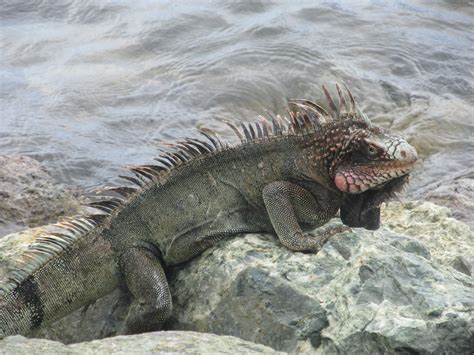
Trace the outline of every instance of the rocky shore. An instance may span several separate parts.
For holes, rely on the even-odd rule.
[[[113,337],[124,320],[128,302],[126,295],[117,290],[84,310],[79,310],[32,336],[51,340],[9,337],[0,342],[0,353],[89,352],[145,351],[149,352],[230,353],[267,353],[275,351],[322,354],[371,353],[469,354],[474,348],[474,234],[468,225],[454,218],[457,212],[425,201],[391,202],[382,208],[383,227],[376,231],[356,229],[338,234],[316,255],[291,252],[280,245],[277,239],[270,235],[248,234],[225,241],[185,265],[172,269],[169,274],[174,303],[173,316],[166,326],[167,331],[124,337]],[[58,193],[53,193],[55,184],[39,164],[33,161],[26,172],[38,168],[41,173],[17,174],[18,183],[0,175],[0,194],[4,202],[0,208],[1,227],[15,225],[13,229],[56,221],[57,217],[78,208],[78,198],[61,188]],[[0,239],[0,283],[8,268],[15,266],[14,259],[34,238],[39,229],[28,229],[20,233],[13,233]],[[38,191],[30,201],[18,191],[26,191],[23,186],[43,179],[42,183],[33,184]],[[15,157],[12,161],[28,165],[28,159]],[[2,163],[9,165],[7,157],[0,157]],[[339,219],[333,219],[330,224],[340,224]],[[468,208],[461,211],[465,220]],[[16,200],[10,196],[23,196]]]
[[[57,220],[61,217],[76,214],[80,209],[81,198],[79,191],[67,188],[55,182],[45,168],[37,160],[24,156],[0,156],[0,238],[6,234],[32,227],[40,226]]]

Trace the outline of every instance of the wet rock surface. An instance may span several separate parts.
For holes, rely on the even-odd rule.
[[[24,156],[0,156],[0,237],[10,233],[32,227],[40,226],[57,220],[62,216],[77,214],[80,208],[79,192],[68,189],[54,181],[44,167],[37,160]]]

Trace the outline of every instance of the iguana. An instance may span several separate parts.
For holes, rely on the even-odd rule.
[[[236,125],[226,121],[241,141],[233,146],[223,142],[211,130],[201,130],[201,138],[188,138],[168,146],[156,160],[158,164],[128,167],[134,176],[124,176],[133,186],[107,187],[108,198],[90,203],[95,213],[68,219],[54,225],[54,229],[39,236],[20,257],[20,267],[9,273],[7,283],[0,286],[0,337],[15,334],[28,334],[31,330],[52,322],[109,293],[119,285],[125,285],[133,298],[122,333],[134,333],[159,329],[171,313],[172,305],[164,268],[185,262],[224,239],[239,233],[254,232],[274,232],[282,244],[293,251],[317,253],[338,229],[318,231],[313,235],[304,231],[322,226],[339,212],[343,223],[350,227],[379,228],[379,205],[405,184],[417,158],[416,150],[403,139],[373,125],[357,105],[350,90],[336,85],[337,96],[333,98],[323,85],[325,104],[303,100],[290,100],[288,117],[269,115],[255,122]]]

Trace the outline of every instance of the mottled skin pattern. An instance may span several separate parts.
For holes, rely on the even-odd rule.
[[[156,174],[157,167],[130,168],[144,176],[150,176],[146,183],[136,182],[141,188],[123,188],[124,202],[95,205],[107,213],[104,219],[73,223],[75,232],[81,229],[81,235],[52,255],[48,260],[25,275],[14,274],[0,301],[0,322],[1,336],[20,333],[26,334],[33,329],[56,320],[108,293],[123,283],[133,297],[123,333],[134,333],[159,329],[172,312],[171,297],[163,268],[185,262],[224,239],[245,232],[273,232],[285,247],[295,251],[317,253],[328,239],[341,228],[312,234],[306,232],[323,225],[341,211],[341,219],[348,226],[375,229],[379,227],[379,206],[405,183],[416,158],[416,151],[404,140],[373,126],[357,108],[348,89],[345,96],[337,86],[339,101],[337,106],[323,87],[328,103],[327,109],[307,101],[294,101],[290,124],[284,127],[281,118],[273,118],[270,125],[261,123],[239,129],[231,125],[243,142],[233,147],[215,144],[216,149],[209,147],[218,140],[209,138],[209,145],[202,142],[193,146],[199,153],[189,151],[190,139],[178,147],[194,157],[182,163],[161,160],[161,164],[174,166]],[[55,243],[52,238],[45,243]]]

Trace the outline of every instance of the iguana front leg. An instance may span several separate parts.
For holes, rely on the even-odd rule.
[[[132,247],[120,256],[120,261],[121,269],[127,286],[133,297],[132,303],[130,307],[122,333],[128,334],[132,334],[155,330],[159,330],[168,317],[171,315],[172,305],[171,295],[164,271],[157,256],[147,249],[143,247]]]
[[[323,225],[333,217],[338,208],[332,208],[330,201],[318,201],[312,193],[298,185],[284,181],[277,181],[269,184],[264,188],[262,193],[265,206],[274,229],[281,243],[291,250],[305,252],[312,252],[317,253],[331,236],[345,229],[338,228],[315,235],[303,232],[300,223],[305,224],[313,228]],[[330,206],[325,209],[321,206]]]

